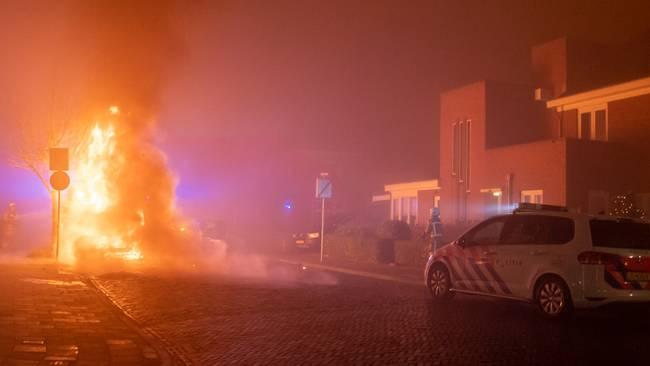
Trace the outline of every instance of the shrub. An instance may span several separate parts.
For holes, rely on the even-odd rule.
[[[385,222],[378,228],[377,233],[378,237],[382,239],[401,240],[410,240],[412,235],[411,234],[411,230],[408,224],[402,221],[390,220]]]

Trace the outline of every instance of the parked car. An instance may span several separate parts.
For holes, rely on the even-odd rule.
[[[551,318],[564,317],[576,308],[591,308],[616,302],[650,302],[650,223],[642,220],[607,216],[594,216],[569,212],[565,207],[531,204],[522,204],[511,214],[490,218],[478,224],[451,243],[440,248],[430,255],[424,274],[427,287],[435,301],[449,299],[456,293],[477,294],[533,302],[545,316]]]
[[[320,229],[314,229],[305,231],[293,233],[289,239],[290,249],[315,250],[320,250],[321,239],[320,236],[321,236]]]

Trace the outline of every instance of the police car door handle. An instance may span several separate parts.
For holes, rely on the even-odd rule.
[[[536,256],[543,255],[547,254],[547,252],[542,250],[533,250],[528,253],[531,255]]]

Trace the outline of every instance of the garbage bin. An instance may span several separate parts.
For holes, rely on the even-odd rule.
[[[377,261],[380,263],[394,263],[395,259],[395,243],[393,239],[380,239],[377,243]]]

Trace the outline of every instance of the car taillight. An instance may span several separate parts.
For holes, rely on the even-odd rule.
[[[598,252],[590,251],[586,251],[588,252],[583,252],[578,255],[578,259],[579,263],[589,265],[603,265],[616,264],[619,258],[617,255],[609,253]]]

